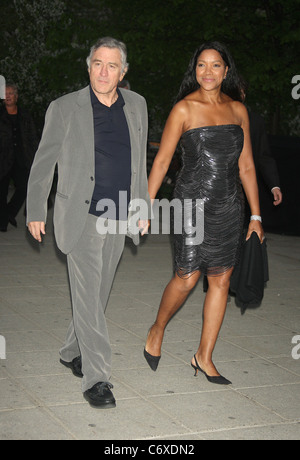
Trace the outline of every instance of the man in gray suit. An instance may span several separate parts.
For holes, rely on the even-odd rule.
[[[111,350],[105,317],[105,312],[116,269],[123,251],[126,232],[138,245],[139,237],[139,227],[143,228],[143,221],[148,220],[148,212],[151,208],[147,190],[146,159],[147,132],[148,126],[146,102],[143,97],[131,91],[117,88],[128,68],[126,45],[110,37],[106,37],[99,40],[92,48],[87,60],[90,83],[88,87],[60,98],[51,103],[47,112],[43,134],[29,178],[27,205],[27,218],[28,228],[33,237],[40,242],[45,234],[47,207],[47,198],[50,192],[55,166],[58,166],[58,181],[54,212],[54,229],[58,247],[67,257],[73,309],[73,318],[67,334],[66,342],[60,351],[61,363],[72,370],[75,375],[83,378],[82,388],[85,398],[92,407],[107,408],[116,406],[110,382],[111,368]],[[132,204],[140,200],[144,214],[137,219]]]

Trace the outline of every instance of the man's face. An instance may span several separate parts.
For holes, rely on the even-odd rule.
[[[106,47],[99,47],[94,53],[92,57],[89,72],[91,86],[97,96],[108,95],[116,90],[118,84],[123,78],[125,74],[122,70],[121,54],[118,48],[111,49]]]
[[[18,96],[14,88],[8,86],[6,89],[5,105],[8,107],[12,107],[16,105],[17,104]]]

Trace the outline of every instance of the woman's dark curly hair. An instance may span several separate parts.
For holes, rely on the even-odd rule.
[[[241,93],[243,88],[242,80],[238,73],[233,59],[225,45],[217,41],[203,43],[195,52],[189,63],[188,68],[185,74],[175,101],[176,104],[188,95],[200,88],[200,86],[196,79],[196,68],[199,56],[204,50],[213,49],[219,52],[228,69],[227,75],[222,84],[221,91],[233,99],[233,100],[242,101]]]

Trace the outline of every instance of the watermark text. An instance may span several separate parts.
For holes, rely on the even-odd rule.
[[[295,85],[292,90],[291,94],[293,99],[297,100],[300,99],[300,75],[297,75],[293,76],[291,83]]]
[[[4,77],[5,76],[0,75],[0,99],[5,99],[6,97],[6,81]]]
[[[294,344],[295,345],[292,350],[292,358],[296,360],[299,360],[300,358],[300,335],[297,335],[292,338],[292,344]]]
[[[151,210],[149,210],[148,204],[145,200],[139,199],[132,200],[129,205],[129,215],[127,220],[127,192],[120,191],[118,204],[119,214],[118,224],[116,224],[117,214],[117,207],[114,201],[110,199],[102,199],[97,203],[96,210],[101,212],[101,216],[97,220],[97,232],[102,235],[108,234],[125,234],[129,233],[135,235],[142,231],[139,224],[140,221],[147,221],[151,215],[151,222],[150,231],[152,235],[165,234],[169,235],[173,234],[177,235],[180,234],[185,236],[185,244],[193,246],[202,244],[204,239],[204,200],[200,199],[188,199],[180,200],[175,198],[170,201],[166,199],[158,200],[153,201]]]
[[[0,359],[3,360],[1,359],[5,360],[6,358],[6,341],[4,337],[0,335]]]

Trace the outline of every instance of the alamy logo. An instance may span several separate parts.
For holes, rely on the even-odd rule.
[[[293,77],[291,83],[295,85],[292,90],[291,95],[292,93],[292,98],[296,100],[300,99],[300,75],[296,75],[294,76]]]
[[[300,358],[300,335],[297,335],[292,338],[292,344],[294,344],[295,345],[292,350],[292,358],[296,360],[299,360]]]
[[[5,78],[1,75],[0,76],[0,99],[5,99],[6,97],[6,82]]]
[[[6,359],[6,341],[4,337],[0,335],[0,359]]]
[[[140,220],[147,220],[151,214],[151,234],[159,234],[161,230],[163,234],[183,234],[185,237],[185,244],[191,246],[202,244],[204,239],[204,200],[200,199],[186,199],[182,201],[174,198],[172,201],[165,199],[159,200],[155,199],[152,204],[151,212],[148,207],[148,203],[142,199],[134,199],[130,201],[129,208],[129,217],[127,221],[127,210],[123,216],[120,215],[119,226],[116,225],[116,205],[114,201],[110,199],[102,199],[97,202],[96,210],[102,212],[101,218],[98,218],[96,224],[97,232],[102,235],[108,234],[126,234],[129,229],[131,235],[136,235],[140,232],[139,223]],[[119,191],[119,208],[124,211],[127,207],[127,192]]]

